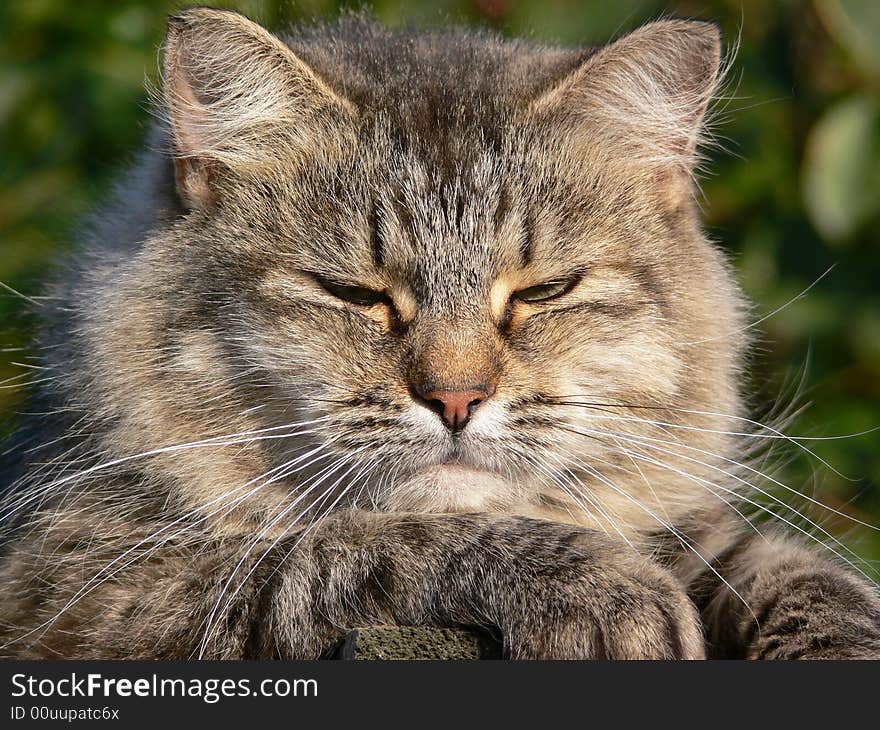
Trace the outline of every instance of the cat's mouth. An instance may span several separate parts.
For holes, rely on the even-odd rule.
[[[395,486],[393,499],[401,503],[394,506],[399,509],[415,509],[432,512],[450,512],[483,511],[502,506],[510,502],[512,495],[511,484],[496,472],[457,462],[446,462],[421,469],[411,475],[401,484]]]

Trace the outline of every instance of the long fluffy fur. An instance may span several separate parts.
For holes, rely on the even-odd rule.
[[[344,628],[366,622],[493,625],[501,630],[513,657],[874,656],[880,644],[880,608],[871,586],[781,534],[754,536],[745,513],[766,496],[766,476],[742,458],[755,438],[786,438],[745,418],[740,391],[741,360],[747,344],[743,302],[726,261],[701,233],[691,181],[707,106],[719,83],[720,39],[713,25],[662,20],[599,50],[567,51],[456,30],[436,35],[389,31],[362,19],[293,31],[281,40],[236,14],[196,8],[172,20],[166,46],[161,118],[152,146],[167,153],[146,155],[53,291],[52,310],[41,340],[48,377],[36,392],[35,417],[17,438],[22,470],[2,505],[7,545],[0,568],[2,653],[15,656],[320,657]],[[489,394],[460,433],[451,433],[420,393],[478,388]],[[549,282],[569,283],[556,300],[528,303],[516,293]],[[380,303],[364,307],[333,295],[340,285],[376,290]],[[826,541],[853,567],[843,545]]]

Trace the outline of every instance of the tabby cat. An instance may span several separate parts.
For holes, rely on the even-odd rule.
[[[509,658],[857,658],[880,654],[880,599],[828,533],[839,558],[747,516],[758,505],[793,526],[745,457],[757,439],[785,437],[748,420],[740,393],[746,336],[744,304],[725,259],[701,233],[693,181],[706,111],[719,83],[722,45],[714,24],[673,20],[651,23],[601,49],[563,50],[466,31],[390,31],[358,16],[277,36],[236,13],[198,7],[169,20],[158,122],[141,162],[124,178],[116,202],[102,210],[45,302],[47,321],[38,344],[44,366],[27,421],[7,447],[18,463],[5,469],[4,546],[0,570],[0,655],[18,657],[147,658],[315,658],[327,655],[348,628],[372,624],[478,626],[498,631]]]

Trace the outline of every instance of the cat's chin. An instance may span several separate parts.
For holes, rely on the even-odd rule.
[[[402,483],[396,484],[383,495],[383,508],[393,511],[413,511],[439,513],[492,511],[502,508],[512,501],[514,490],[507,480],[495,473],[459,464],[442,464],[429,467],[415,473]]]

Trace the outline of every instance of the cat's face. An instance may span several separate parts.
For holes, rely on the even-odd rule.
[[[601,450],[601,444],[572,432],[590,423],[586,410],[563,403],[661,403],[680,399],[685,364],[674,343],[678,335],[671,323],[682,306],[675,282],[676,252],[687,252],[687,227],[666,218],[648,193],[619,181],[585,186],[584,170],[556,170],[547,180],[545,154],[532,139],[528,149],[472,150],[452,179],[443,180],[414,154],[383,165],[359,151],[382,148],[376,139],[359,141],[352,156],[331,170],[326,163],[303,170],[257,214],[270,225],[258,232],[239,227],[234,235],[253,263],[230,263],[260,274],[241,279],[240,299],[245,326],[238,333],[249,356],[271,383],[274,398],[299,404],[295,411],[307,418],[329,417],[325,429],[338,447],[382,462],[398,474],[375,499],[400,507],[481,508],[522,496],[516,491],[546,484],[548,476],[540,470],[552,454],[566,465]],[[511,143],[521,138],[511,126]]]
[[[678,409],[730,412],[735,406],[735,346],[724,333],[735,319],[736,299],[721,262],[699,233],[691,198],[687,155],[699,128],[702,107],[668,134],[669,160],[661,157],[646,123],[644,144],[631,138],[639,123],[597,107],[578,117],[578,95],[610,94],[615,60],[649,69],[665,43],[716,56],[696,83],[680,68],[680,83],[714,84],[718,38],[690,37],[685,24],[605,49],[567,73],[539,93],[506,89],[490,100],[453,85],[444,95],[429,86],[406,95],[362,82],[354,102],[340,100],[311,76],[310,94],[324,95],[305,124],[320,140],[281,137],[272,159],[235,169],[242,151],[232,139],[218,154],[222,169],[191,157],[178,165],[178,182],[193,211],[175,230],[190,246],[181,264],[195,285],[187,295],[196,309],[213,293],[222,304],[211,316],[214,331],[223,331],[222,372],[243,374],[255,386],[252,407],[267,428],[290,422],[317,424],[308,439],[346,458],[352,497],[392,510],[502,510],[518,504],[590,501],[587,483],[604,492],[633,465],[618,440],[658,431],[638,421],[648,407],[651,420],[687,420]],[[221,99],[217,89],[195,90],[171,99]],[[396,73],[427,81],[400,62]],[[297,67],[283,83],[292,85],[304,71]],[[431,38],[412,53],[430,55]],[[177,130],[178,145],[187,144],[186,131]],[[450,109],[431,109],[440,97]],[[185,79],[200,79],[198,68]]]

